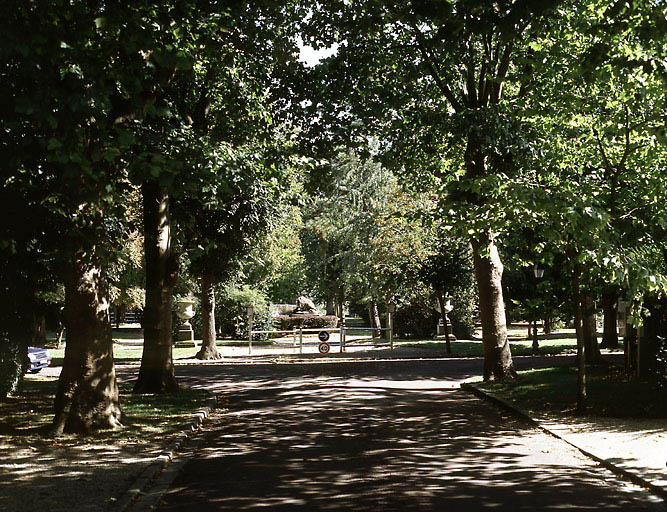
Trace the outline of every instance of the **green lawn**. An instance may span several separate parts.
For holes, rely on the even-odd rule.
[[[112,330],[115,343],[114,352],[114,359],[117,364],[135,364],[140,362],[143,348],[140,344],[143,340],[139,329],[126,327]],[[552,355],[576,353],[576,342],[574,330],[563,329],[549,335],[539,334],[539,355]],[[481,332],[477,332],[474,340],[458,340],[451,343],[452,351],[451,357],[483,357],[483,350],[481,340]],[[527,328],[512,326],[508,331],[512,353],[516,356],[532,355],[532,341],[527,339]],[[433,356],[446,356],[444,339],[394,339],[395,346],[415,346],[433,351]],[[199,348],[185,347],[174,347],[173,356],[175,360],[193,359]],[[49,349],[53,359],[53,366],[61,366],[64,356],[64,344],[59,348],[55,348],[55,343],[50,339]],[[229,347],[247,347],[247,340],[218,340],[217,344],[220,348]],[[252,346],[257,347],[271,345],[272,341],[254,340]],[[359,334],[367,335],[369,331],[359,331]],[[309,336],[308,342],[312,343],[315,337]],[[354,337],[354,330],[349,334]],[[130,341],[137,345],[129,345]]]
[[[209,395],[205,391],[185,388],[178,393],[159,395],[135,395],[131,393],[132,383],[122,383],[120,387],[124,429],[104,431],[94,435],[95,439],[110,441],[125,440],[157,441],[161,443],[164,436],[183,430],[192,420],[191,416],[194,411],[204,406]],[[57,387],[57,379],[38,375],[28,375],[23,381],[17,394],[0,403],[0,417],[4,418],[0,425],[0,434],[6,439],[12,438],[16,442],[29,442],[37,436],[44,434],[52,421],[54,397]]]
[[[540,340],[539,355],[554,355],[561,354],[576,353],[576,340],[565,339]],[[476,341],[459,340],[451,342],[452,356],[457,357],[479,357],[483,356],[483,349],[481,341]],[[422,340],[395,340],[396,343],[402,346],[415,346],[427,348],[431,348],[439,353],[445,353],[445,349],[446,345],[444,341]],[[510,343],[512,354],[517,356],[532,355],[532,342],[528,341],[516,341]]]
[[[588,381],[587,392],[591,414],[612,417],[632,417],[667,418],[667,386],[659,387],[656,383],[642,382],[628,378],[620,368],[612,365],[588,366]],[[576,405],[577,379],[577,367],[560,367],[519,372],[519,377],[516,381],[503,383],[480,383],[475,385],[492,392],[516,404],[527,411],[537,412],[574,413]]]

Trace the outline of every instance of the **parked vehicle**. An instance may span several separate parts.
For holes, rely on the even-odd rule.
[[[28,353],[30,364],[28,372],[33,373],[37,373],[42,369],[49,366],[52,360],[51,356],[47,350],[43,348],[35,347],[28,347]]]

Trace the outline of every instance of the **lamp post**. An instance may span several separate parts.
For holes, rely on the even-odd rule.
[[[441,315],[441,319],[443,323],[445,338],[445,342],[446,350],[447,354],[451,354],[451,337],[449,329],[450,325],[450,321],[448,315],[454,308],[451,303],[452,297],[439,292],[437,295],[438,301],[438,305],[437,310]]]
[[[254,306],[251,304],[247,306],[248,324],[249,347],[249,354],[253,353],[252,352],[252,336],[253,326]]]
[[[537,330],[537,318],[535,317],[533,321],[533,337],[532,350],[533,354],[537,354],[539,349],[538,337]],[[544,274],[544,269],[538,267],[536,262],[533,269],[533,273],[535,278],[535,295],[537,300],[537,280],[542,278]]]
[[[387,326],[389,330],[388,332],[389,334],[390,350],[393,350],[393,316],[392,314],[395,310],[396,305],[392,302],[387,303]]]

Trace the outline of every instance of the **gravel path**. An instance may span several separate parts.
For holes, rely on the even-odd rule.
[[[164,498],[161,510],[352,510],[356,511],[465,510],[664,510],[664,503],[639,488],[621,481],[565,444],[525,424],[456,388],[456,378],[469,372],[464,360],[450,367],[441,361],[385,361],[360,363],[283,365],[277,364],[223,365],[207,368],[209,378],[182,366],[178,371],[182,379],[196,385],[206,381],[224,392],[229,410],[223,421],[209,428],[205,447],[189,461]]]

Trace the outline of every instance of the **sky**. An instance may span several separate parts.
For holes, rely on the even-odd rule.
[[[309,66],[314,66],[321,60],[330,56],[336,53],[338,48],[338,44],[334,44],[332,47],[320,50],[316,50],[311,46],[305,45],[300,38],[297,40],[300,52],[299,60]]]

